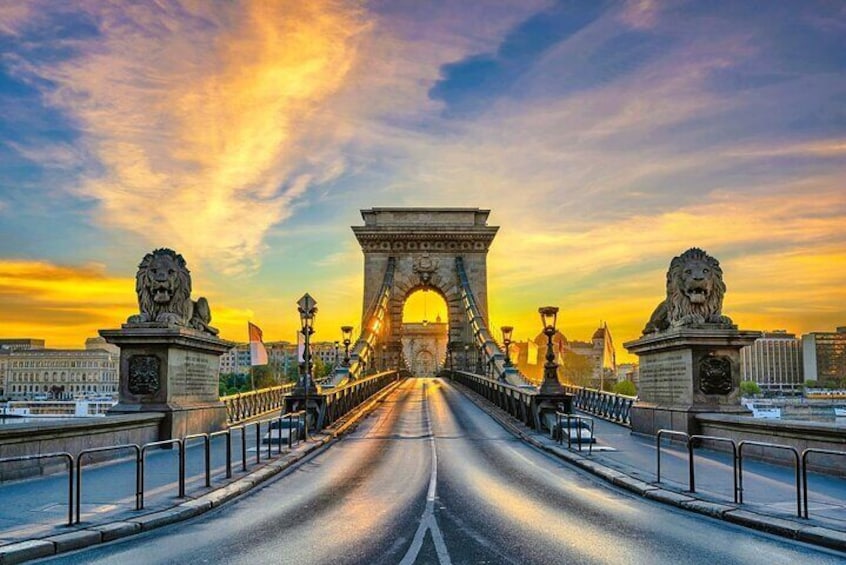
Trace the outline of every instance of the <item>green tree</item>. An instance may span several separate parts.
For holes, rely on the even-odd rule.
[[[627,380],[623,380],[615,384],[613,391],[618,394],[629,396],[637,396],[637,390],[633,382]]]
[[[562,372],[563,380],[577,386],[581,386],[585,387],[590,386],[593,373],[593,365],[589,357],[577,354],[567,350],[562,357]]]
[[[757,383],[753,381],[744,381],[740,383],[740,389],[742,393],[746,396],[751,396],[756,395],[761,393],[761,389]]]

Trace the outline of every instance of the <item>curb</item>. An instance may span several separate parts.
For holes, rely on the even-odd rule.
[[[336,429],[330,429],[317,440],[294,452],[290,452],[254,471],[226,485],[206,493],[199,497],[176,505],[170,508],[119,521],[93,525],[83,529],[38,539],[32,539],[0,546],[0,565],[15,564],[77,550],[123,538],[189,519],[218,507],[226,502],[246,493],[287,469],[307,456],[334,442],[357,425],[361,419],[374,410],[381,401],[404,381],[399,380],[390,384],[338,421]]]
[[[648,483],[562,447],[550,446],[538,440],[521,428],[512,417],[471,390],[451,380],[454,386],[484,412],[490,416],[505,429],[523,441],[539,449],[624,489],[649,499],[697,513],[772,534],[841,551],[846,551],[846,532],[820,526],[814,526],[779,517],[766,516],[744,509],[737,505],[718,503],[698,498],[694,493],[681,493],[653,483]]]

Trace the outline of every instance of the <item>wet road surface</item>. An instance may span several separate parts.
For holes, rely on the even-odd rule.
[[[769,563],[843,563],[846,556],[767,535],[658,504],[608,486],[517,440],[447,382],[437,379],[411,379],[401,385],[357,430],[246,496],[198,518],[113,543],[53,558],[49,563],[368,563],[516,563]]]

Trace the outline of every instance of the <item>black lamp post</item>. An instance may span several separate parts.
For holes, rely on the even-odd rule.
[[[557,314],[560,308],[551,306],[538,308],[540,313],[543,325],[543,332],[547,337],[548,342],[547,345],[546,362],[544,366],[544,377],[540,387],[539,391],[543,393],[559,393],[563,392],[563,388],[558,380],[557,370],[558,366],[555,360],[556,356],[554,350],[553,338],[556,332]]]
[[[470,370],[470,364],[469,353],[470,345],[465,343],[464,348],[464,363],[465,369],[468,373]]]
[[[304,402],[305,407],[304,430],[304,437],[308,440],[308,414],[309,390],[312,385],[311,380],[311,354],[309,340],[311,334],[314,333],[314,318],[317,312],[316,301],[307,293],[297,302],[301,323],[301,332],[304,337],[304,350],[303,359],[305,367],[303,378]]]
[[[502,326],[501,328],[503,344],[505,348],[505,367],[511,367],[512,365],[509,354],[509,347],[512,342],[511,338],[512,338],[513,326]]]
[[[343,363],[343,367],[349,367],[350,360],[349,355],[349,349],[350,347],[353,328],[352,326],[342,326],[341,329],[343,338],[343,342],[345,349],[345,353]]]
[[[340,342],[336,340],[333,345],[334,345],[334,366],[337,368],[339,364],[339,350]]]

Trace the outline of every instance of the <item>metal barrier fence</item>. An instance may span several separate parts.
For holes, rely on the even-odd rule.
[[[68,526],[73,525],[73,520],[74,516],[73,511],[74,507],[73,502],[74,474],[74,458],[70,453],[64,452],[49,453],[33,455],[17,456],[4,458],[0,458],[0,464],[15,462],[56,458],[62,458],[66,459],[68,475]]]
[[[738,443],[737,456],[738,490],[738,503],[743,504],[743,469],[742,465],[743,459],[743,448],[748,445],[752,445],[764,448],[786,450],[792,452],[795,458],[795,479],[796,483],[797,515],[802,518],[801,491],[800,472],[800,452],[794,447],[764,442],[744,440]]]
[[[689,462],[689,488],[691,493],[696,492],[695,487],[695,477],[694,450],[696,442],[700,440],[705,440],[717,442],[729,443],[732,447],[733,477],[733,499],[735,504],[739,503],[738,496],[739,496],[738,475],[738,451],[736,442],[732,439],[705,435],[691,435],[687,442]]]
[[[136,464],[135,468],[136,480],[136,489],[135,493],[136,501],[136,510],[141,510],[141,505],[140,464],[140,460],[141,448],[136,444],[123,444],[119,445],[93,448],[83,450],[78,454],[76,462],[76,495],[75,518],[75,523],[80,523],[82,492],[82,462],[85,455],[94,453],[127,449],[134,449],[136,456]]]
[[[803,451],[801,456],[802,466],[803,489],[804,507],[804,518],[809,518],[808,505],[808,494],[809,492],[807,478],[807,463],[808,455],[814,453],[818,453],[839,456],[846,456],[846,452],[842,452],[838,451],[819,448],[808,448]]]
[[[275,410],[284,408],[285,398],[295,386],[292,382],[284,385],[276,386],[253,391],[220,397],[220,401],[225,404],[229,424],[235,424],[262,415]]]
[[[83,494],[82,471],[85,460],[95,453],[125,450],[133,451],[135,479],[135,511],[144,509],[145,479],[148,452],[152,449],[175,446],[177,450],[178,460],[177,478],[178,482],[177,498],[186,498],[186,459],[189,440],[203,439],[203,451],[204,487],[211,488],[211,442],[214,437],[226,436],[226,444],[225,479],[232,479],[232,431],[241,430],[241,451],[242,471],[248,471],[246,426],[240,425],[219,432],[192,434],[179,438],[150,442],[140,446],[136,444],[124,444],[91,448],[80,451],[76,458],[68,452],[58,452],[33,455],[0,458],[0,464],[56,458],[66,459],[68,477],[67,486],[68,526],[81,523]],[[305,411],[298,411],[250,423],[256,426],[257,439],[256,464],[261,463],[262,447],[262,425],[267,424],[268,435],[267,459],[272,458],[273,434],[278,438],[277,455],[283,454],[282,431],[285,427],[281,424],[287,420],[288,424],[287,448],[291,449],[303,440],[301,432],[304,426]],[[274,422],[278,431],[274,434]]]
[[[630,425],[630,415],[631,407],[638,397],[618,394],[589,388],[570,385],[565,385],[565,390],[574,397],[573,403],[575,408],[595,415],[604,419],[626,425]]]
[[[562,427],[562,420],[566,417],[567,425],[567,444],[568,449],[572,449],[572,435],[570,432],[571,427],[570,424],[571,420],[577,420],[578,426],[576,429],[577,435],[578,451],[582,451],[582,430],[581,421],[589,421],[590,425],[590,429],[589,454],[592,454],[592,448],[594,441],[594,419],[590,417],[582,416],[556,411],[556,429],[554,432],[553,439],[556,439],[555,434],[557,434],[557,439],[559,444],[563,444],[564,431]]]
[[[786,451],[793,453],[797,516],[805,519],[809,518],[808,503],[808,495],[809,491],[808,482],[807,460],[809,455],[817,453],[839,456],[846,456],[846,452],[816,448],[807,448],[800,453],[796,447],[758,441],[744,440],[736,443],[733,439],[715,436],[697,435],[689,435],[683,432],[662,429],[656,433],[656,482],[661,483],[661,437],[665,435],[671,435],[685,438],[688,455],[689,483],[689,492],[696,493],[695,480],[694,451],[696,441],[704,441],[725,442],[732,446],[734,502],[740,505],[744,504],[743,487],[743,451],[745,446],[755,446],[764,449],[774,449]]]
[[[388,385],[402,378],[400,371],[392,370],[355,380],[336,388],[323,389],[318,396],[320,405],[314,432],[332,424]]]
[[[450,371],[450,376],[458,382],[469,388],[493,404],[504,410],[527,426],[536,429],[540,428],[540,421],[535,415],[537,391],[533,388],[527,390],[501,381],[492,379],[485,376],[463,371]]]

